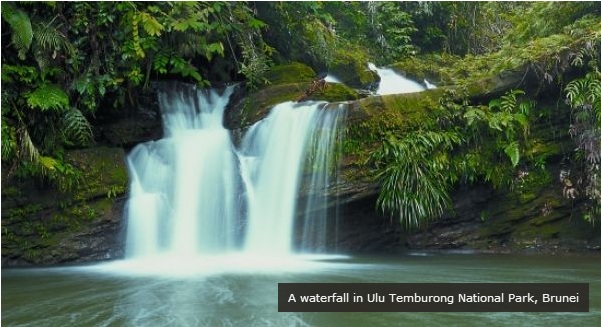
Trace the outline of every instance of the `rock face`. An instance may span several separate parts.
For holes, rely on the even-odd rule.
[[[127,174],[124,162],[125,154],[121,148],[100,147],[81,150],[69,151],[66,155],[68,161],[81,170],[85,184],[80,184],[70,193],[61,193],[47,186],[37,185],[31,182],[22,182],[13,178],[2,187],[2,266],[25,265],[41,265],[68,262],[79,262],[105,260],[122,257],[123,251],[122,233],[124,226],[122,219],[127,185]]]
[[[454,204],[453,213],[447,214],[422,231],[405,231],[394,218],[383,216],[375,211],[376,194],[342,205],[338,226],[336,250],[345,253],[357,253],[448,250],[499,253],[511,253],[515,252],[555,254],[590,251],[601,251],[601,228],[592,226],[578,217],[579,211],[572,208],[579,205],[563,198],[560,185],[556,185],[538,191],[535,198],[521,200],[504,193],[499,193],[486,186],[478,186],[462,190],[457,190],[454,196]]]

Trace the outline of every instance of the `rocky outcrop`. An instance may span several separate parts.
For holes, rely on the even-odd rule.
[[[226,110],[224,122],[225,127],[234,130],[244,129],[262,119],[266,116],[274,105],[288,101],[324,101],[333,102],[355,100],[360,97],[357,91],[342,84],[332,83],[325,83],[325,86],[316,90],[307,96],[307,90],[316,78],[315,72],[308,66],[298,63],[292,63],[272,68],[267,78],[272,83],[248,94],[244,89],[239,89],[233,96]]]
[[[125,153],[121,148],[99,147],[66,152],[66,160],[80,170],[82,182],[70,192],[62,193],[51,187],[29,181],[22,181],[11,177],[7,183],[7,176],[3,176],[2,201],[2,266],[23,265],[40,265],[73,262],[97,261],[122,257],[123,253],[122,233],[124,226],[122,219],[127,185],[127,171],[124,163]]]
[[[337,77],[341,81],[348,86],[359,89],[370,90],[374,90],[377,88],[380,78],[377,73],[368,68],[366,61],[360,61],[350,55],[342,55],[335,59],[333,63],[329,69],[330,73]]]
[[[98,130],[97,135],[110,146],[129,148],[133,147],[138,144],[146,141],[160,139],[162,135],[162,127],[161,120],[155,112],[139,113],[134,117],[128,117],[102,125]]]
[[[340,215],[338,223],[339,229],[332,239],[337,237],[336,250],[345,253],[369,253],[448,250],[455,251],[471,251],[489,253],[534,253],[557,254],[576,252],[601,252],[601,227],[591,225],[579,218],[578,203],[565,199],[561,193],[561,185],[554,184],[539,190],[533,197],[523,198],[517,197],[505,192],[496,192],[487,186],[481,185],[457,190],[453,197],[454,207],[451,211],[422,230],[414,231],[406,231],[393,217],[383,216],[375,210],[376,195],[369,195],[346,204],[339,208]]]

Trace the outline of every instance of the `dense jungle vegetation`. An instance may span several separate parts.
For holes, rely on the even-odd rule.
[[[371,153],[358,153],[382,187],[378,207],[408,227],[418,227],[450,208],[450,193],[458,183],[487,182],[498,188],[516,189],[523,180],[561,178],[565,197],[586,202],[583,218],[592,223],[601,222],[601,57],[601,4],[594,2],[423,2],[2,2],[2,143],[1,147],[3,178],[35,179],[67,192],[85,181],[77,167],[64,158],[65,150],[90,146],[98,142],[94,132],[102,117],[118,116],[136,109],[155,81],[177,79],[205,86],[242,80],[250,93],[269,85],[268,72],[276,65],[301,61],[317,71],[328,71],[336,67],[365,67],[368,60],[382,66],[396,64],[438,72],[438,84],[459,86],[445,91],[434,112],[420,122],[419,127],[408,131],[383,118],[378,126],[362,126],[372,132],[360,134],[363,140],[349,139],[347,149],[377,142]],[[543,84],[555,85],[557,92],[546,95],[548,102],[567,103],[568,132],[572,138],[574,150],[565,157],[566,167],[559,178],[544,172],[546,156],[530,133],[532,124],[545,115],[545,109],[534,101],[535,93],[516,89],[486,103],[470,102],[469,82],[523,65],[536,72]]]

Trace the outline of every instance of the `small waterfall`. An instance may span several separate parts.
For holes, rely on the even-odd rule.
[[[369,69],[377,72],[381,79],[377,90],[375,94],[381,95],[396,94],[407,93],[420,92],[425,90],[426,88],[422,85],[414,81],[408,79],[398,74],[392,69],[385,69],[376,67],[373,63],[368,63]]]
[[[432,89],[436,89],[437,88],[436,85],[433,84],[428,81],[429,80],[424,79],[424,84],[428,90]]]
[[[229,86],[222,94],[188,87],[159,93],[164,127],[164,139],[137,145],[127,158],[131,178],[130,197],[127,207],[128,224],[126,251],[127,258],[144,259],[157,257],[170,258],[188,258],[193,256],[238,251],[252,255],[287,256],[299,248],[306,252],[323,252],[325,248],[326,229],[330,218],[326,213],[328,205],[325,193],[335,169],[335,147],[339,139],[338,131],[345,112],[343,105],[333,106],[323,102],[313,102],[302,104],[287,102],[274,107],[268,117],[249,128],[238,150],[234,147],[230,134],[222,125],[223,113],[233,89]],[[295,229],[296,221],[302,211],[306,212],[300,231]],[[297,201],[301,188],[304,201],[301,206]]]
[[[329,74],[328,73],[324,79],[326,82],[331,83],[343,84],[336,76]]]
[[[339,126],[343,125],[346,111],[344,105],[340,105],[335,108],[320,111],[320,117],[310,145],[311,149],[310,154],[307,158],[307,164],[309,171],[308,180],[304,191],[308,194],[304,211],[303,228],[301,243],[301,252],[325,252],[329,250],[327,245],[328,233],[337,223],[337,211],[334,217],[326,210],[330,207],[328,189],[331,184],[337,182],[338,155],[341,149],[336,147],[341,145],[343,136],[339,131]]]
[[[310,169],[312,173],[306,175],[310,181],[309,185],[316,188],[320,186],[322,193],[328,174],[328,165],[336,133],[335,129],[341,111],[337,109],[325,109],[327,103],[296,104],[289,101],[275,106],[267,118],[251,127],[243,141],[240,153],[242,165],[247,170],[242,173],[245,178],[249,204],[248,227],[245,245],[246,252],[258,254],[276,254],[283,255],[291,253],[293,248],[293,228],[297,207],[298,188],[304,184],[302,170],[306,168],[305,163],[308,153],[315,153],[317,158]],[[325,239],[325,230],[321,230],[322,235],[319,239]],[[325,201],[320,209],[325,214]],[[312,206],[306,210],[317,210]],[[309,225],[312,230],[317,229]],[[310,200],[315,196],[309,196]]]
[[[227,251],[235,248],[235,239],[238,216],[235,193],[239,188],[239,179],[236,173],[236,162],[229,133],[221,124],[223,112],[233,88],[229,86],[221,96],[215,91],[200,91],[191,88],[159,93],[159,101],[162,109],[165,139],[138,145],[128,157],[128,161],[132,183],[128,209],[127,257],[136,258],[168,254],[187,256]]]

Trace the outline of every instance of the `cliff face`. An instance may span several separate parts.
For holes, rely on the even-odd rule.
[[[122,148],[99,147],[82,150],[74,150],[66,153],[66,158],[82,171],[82,182],[72,192],[62,193],[48,186],[3,176],[2,199],[2,266],[38,264],[51,264],[105,260],[122,257],[123,253],[122,234],[124,229],[123,212],[127,182],[127,174],[124,162],[125,154]]]

